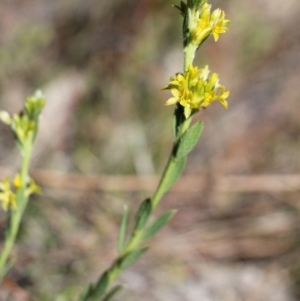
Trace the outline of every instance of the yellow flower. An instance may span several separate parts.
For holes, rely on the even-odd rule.
[[[7,178],[0,182],[0,201],[2,202],[2,206],[5,211],[10,207],[13,209],[16,209],[17,207],[16,200],[16,196],[11,190],[10,184],[10,180]]]
[[[211,34],[211,28],[210,19],[211,17],[210,12],[211,6],[206,3],[202,6],[202,8],[199,17],[196,22],[197,26],[196,30],[194,34],[194,38],[197,42],[197,44],[199,44],[207,37]]]
[[[11,207],[13,209],[17,209],[16,196],[16,192],[17,194],[18,190],[22,185],[21,177],[18,173],[14,178],[13,182],[13,186],[14,188],[12,191],[10,181],[7,177],[1,182],[0,183],[0,202],[2,202],[2,206],[5,211],[9,208]],[[37,185],[33,179],[30,179],[30,181],[26,186],[25,191],[24,193],[25,197],[29,197],[31,194],[36,193],[40,194],[41,192],[41,188]]]
[[[30,179],[30,182],[25,192],[25,195],[28,196],[29,196],[34,193],[41,194],[41,190],[40,186],[37,185],[33,179]]]
[[[228,108],[228,104],[226,100],[229,97],[230,93],[229,91],[226,91],[225,86],[220,86],[219,89],[221,89],[221,94],[217,95],[217,100],[219,100],[223,106],[227,109]]]
[[[192,39],[195,44],[199,45],[212,33],[216,42],[219,38],[219,34],[227,32],[228,30],[227,26],[230,22],[230,20],[225,19],[225,14],[223,10],[217,9],[211,14],[211,5],[204,3],[199,14],[195,15],[197,19],[197,27],[191,29],[191,33]]]
[[[219,34],[224,33],[225,33],[228,31],[228,27],[227,26],[230,22],[230,20],[225,19],[225,13],[219,9],[218,9],[214,11],[211,17],[212,29],[212,33],[214,37],[214,40],[217,41],[219,37]]]
[[[22,184],[21,178],[20,174],[16,174],[15,178],[14,176],[13,184],[15,188],[16,189],[20,188]]]
[[[187,72],[184,74],[178,73],[175,78],[171,77],[169,85],[166,86],[162,89],[169,89],[173,95],[173,96],[166,101],[166,105],[170,105],[178,103],[184,107],[184,114],[187,119],[192,114],[193,110],[196,111],[202,108],[205,108],[210,105],[213,101],[218,100],[226,109],[228,106],[226,99],[229,95],[229,91],[226,91],[225,86],[220,85],[219,82],[218,74],[214,73],[209,77],[209,72],[208,65],[201,69],[194,67],[190,65]]]

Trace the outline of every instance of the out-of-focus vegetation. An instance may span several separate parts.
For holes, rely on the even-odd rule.
[[[169,193],[164,203],[165,208],[179,207],[179,212],[169,228],[153,241],[152,251],[130,271],[123,276],[129,287],[121,300],[252,300],[296,300],[299,295],[299,190],[278,191],[276,182],[267,189],[240,192],[219,192],[215,190],[215,175],[236,175],[273,174],[280,175],[300,174],[300,120],[299,116],[300,38],[297,28],[300,4],[297,0],[213,1],[212,6],[224,8],[232,22],[229,33],[216,44],[212,40],[206,43],[196,58],[199,65],[207,61],[212,69],[218,72],[222,81],[231,91],[227,113],[219,106],[212,106],[199,115],[205,122],[205,131],[198,146],[189,159],[186,174],[205,177],[207,183],[201,193]],[[35,168],[84,174],[139,175],[160,173],[171,144],[170,126],[173,108],[163,105],[169,94],[159,91],[168,81],[170,75],[182,70],[181,21],[178,12],[170,6],[177,2],[157,0],[153,1],[121,0],[99,1],[60,1],[17,0],[0,2],[0,107],[12,113],[21,108],[23,99],[38,88],[42,88],[48,100],[41,126],[34,161]],[[124,202],[132,208],[148,193],[142,191],[109,193],[105,191],[69,190],[62,184],[60,189],[45,187],[43,197],[36,198],[29,206],[15,251],[18,260],[10,276],[14,284],[38,300],[73,300],[88,281],[93,280],[113,260],[118,225]],[[2,125],[0,131],[0,155],[1,173],[15,169],[18,165],[11,137]],[[3,301],[10,292],[12,300],[18,300],[8,284],[2,288]],[[4,228],[4,215],[0,215],[0,223]]]

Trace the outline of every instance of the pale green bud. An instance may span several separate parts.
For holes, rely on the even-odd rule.
[[[0,120],[4,123],[8,125],[12,124],[11,123],[11,118],[9,114],[5,111],[0,111]]]

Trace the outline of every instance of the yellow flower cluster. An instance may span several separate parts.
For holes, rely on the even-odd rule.
[[[1,182],[0,183],[0,201],[2,202],[2,206],[5,211],[7,211],[8,208],[16,209],[17,208],[16,201],[16,195],[11,189],[10,180],[7,178],[6,178]]]
[[[41,111],[45,104],[45,100],[43,95],[41,91],[37,91],[33,96],[26,99],[25,106],[25,110],[19,114],[15,114],[11,117],[6,111],[0,111],[0,121],[1,121],[10,126],[15,135],[18,144],[21,148],[28,142],[33,143],[36,135],[37,127],[39,120],[38,121]],[[27,140],[31,139],[32,141]]]
[[[200,45],[211,33],[214,37],[214,40],[217,41],[219,37],[219,34],[228,32],[228,28],[227,26],[230,22],[230,20],[225,19],[225,12],[220,9],[215,9],[211,15],[211,5],[205,3],[202,7],[200,13],[198,13],[197,20],[191,31],[192,40],[195,44]]]
[[[190,65],[187,72],[184,74],[178,73],[175,78],[171,76],[169,85],[166,86],[162,89],[169,89],[174,96],[167,100],[166,105],[170,105],[178,103],[184,107],[184,114],[187,119],[190,116],[193,110],[197,111],[202,108],[205,108],[210,105],[213,101],[218,100],[226,109],[228,106],[226,99],[229,95],[229,91],[226,91],[225,86],[219,84],[218,74],[214,73],[209,77],[210,72],[207,65],[202,69]]]
[[[34,131],[35,127],[35,122],[30,120],[27,115],[17,115],[15,114],[12,119],[12,126],[18,139],[23,143],[26,141],[30,132]]]
[[[21,178],[19,174],[17,174],[14,179],[12,185],[13,183],[13,190],[11,187],[10,180],[9,178],[5,178],[1,183],[0,181],[0,202],[2,202],[2,207],[6,212],[8,208],[12,208],[13,210],[17,209],[16,195],[18,191],[18,190],[22,185],[22,183]],[[27,197],[32,194],[35,193],[41,193],[41,189],[40,188],[35,182],[32,178],[30,181],[25,190],[25,196]]]

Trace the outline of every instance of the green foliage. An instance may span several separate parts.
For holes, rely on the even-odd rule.
[[[181,158],[187,156],[190,151],[194,148],[201,136],[203,129],[203,122],[201,121],[196,122],[191,128],[186,131],[182,137],[177,150],[176,154],[176,158]]]
[[[154,235],[167,224],[174,215],[176,212],[176,210],[171,210],[167,212],[158,217],[149,228],[144,231],[142,237],[142,241],[144,241],[148,239]]]
[[[94,288],[92,291],[92,299],[96,301],[96,298],[100,298],[106,291],[107,288],[109,284],[109,280],[110,274],[109,276],[109,271],[105,271],[99,279]]]
[[[24,148],[29,145],[32,145],[34,142],[37,134],[39,122],[39,117],[43,108],[45,104],[45,99],[41,92],[42,91],[38,91],[32,96],[27,98],[25,102],[24,109],[21,113],[10,116],[6,111],[0,111],[0,120],[6,124],[10,126],[15,138],[17,144],[21,151],[24,152]]]
[[[92,284],[89,284],[83,291],[78,300],[79,301],[84,301],[88,300],[88,298],[92,295],[93,291],[93,287]]]
[[[178,5],[174,5],[174,7],[178,9],[183,17],[184,16],[185,16],[187,9],[188,6],[187,5],[185,2],[181,1],[179,7]]]
[[[150,216],[152,212],[152,204],[150,199],[146,199],[146,200],[142,202],[136,216],[134,231],[138,231],[145,227],[146,223],[147,223]]]
[[[207,0],[188,0],[188,3],[189,7],[193,8],[194,9],[199,9],[203,4],[207,2]]]
[[[25,104],[25,111],[30,120],[34,120],[37,121],[37,119],[43,108],[45,104],[45,99],[41,91],[36,91],[36,93],[32,96],[27,98]]]
[[[173,138],[175,142],[179,137],[180,131],[182,125],[185,121],[186,120],[184,116],[184,110],[183,106],[179,105],[177,105],[174,112],[172,128],[173,130]]]
[[[168,191],[180,177],[184,169],[186,162],[186,157],[182,157],[178,159],[177,159],[173,157],[171,159],[172,165],[172,169],[168,171],[168,176],[166,177],[162,188],[164,193]]]
[[[122,220],[119,232],[118,241],[118,250],[119,254],[121,254],[124,248],[124,246],[126,238],[127,230],[129,215],[129,211],[127,206],[125,206]]]
[[[140,247],[142,248],[138,248],[128,253],[123,257],[119,259],[118,263],[118,267],[122,270],[126,269],[127,267],[131,265],[141,256],[148,250],[148,247]]]
[[[112,300],[113,297],[119,292],[123,289],[123,286],[119,285],[115,286],[106,294],[106,296],[100,301],[108,301]]]
[[[188,46],[190,43],[190,27],[189,29],[190,20],[192,19],[191,10],[189,9],[188,8],[184,17],[183,26],[183,42],[184,48]]]

